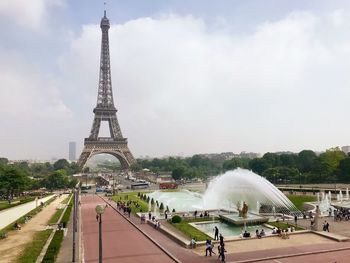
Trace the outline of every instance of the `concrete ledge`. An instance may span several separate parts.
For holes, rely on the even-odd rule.
[[[321,236],[327,238],[334,240],[338,242],[344,242],[349,241],[349,238],[347,237],[332,233],[323,231],[322,232],[320,231],[310,231],[313,233]]]
[[[158,230],[167,236],[180,245],[186,248],[189,248],[190,246],[190,240],[185,239],[182,237],[181,237],[174,232],[169,229],[163,225],[162,224]],[[155,227],[155,222],[148,220],[147,219],[147,223]]]

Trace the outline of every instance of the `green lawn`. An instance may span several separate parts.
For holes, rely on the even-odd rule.
[[[204,241],[208,239],[212,239],[211,237],[195,228],[188,223],[195,222],[211,221],[214,219],[212,218],[198,218],[196,219],[184,219],[179,223],[171,223],[171,220],[169,220],[170,223],[179,230],[186,235],[189,239],[195,238],[196,241]]]
[[[287,196],[289,199],[296,207],[298,209],[301,211],[303,211],[303,203],[306,202],[311,202],[316,201],[316,197],[314,196],[307,196],[291,195],[287,195]]]
[[[276,227],[278,227],[283,230],[283,229],[287,229],[288,227],[287,223],[281,222],[268,222],[269,225]],[[298,226],[294,229],[297,230],[304,230],[304,229]]]
[[[64,210],[65,209],[56,209],[56,211],[52,216],[48,222],[48,224],[57,224],[59,219],[62,214]]]
[[[137,192],[129,192],[127,193],[120,193],[112,197],[113,200],[115,201],[119,201],[119,200],[124,202],[131,201],[137,201],[140,206],[139,208],[136,208],[134,204],[131,205],[131,210],[133,214],[135,214],[139,212],[148,212],[148,207],[149,207],[147,202],[139,198],[137,194],[139,193]]]
[[[31,243],[27,244],[24,250],[19,256],[15,262],[18,263],[35,263],[37,258],[46,242],[52,231],[53,230],[46,230],[42,231],[36,232]]]

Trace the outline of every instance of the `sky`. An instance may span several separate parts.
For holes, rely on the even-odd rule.
[[[345,0],[289,0],[222,0],[218,1],[204,0],[152,0],[107,1],[106,8],[111,25],[109,32],[113,91],[117,114],[123,135],[128,139],[129,148],[136,157],[147,156],[159,157],[167,155],[190,155],[198,153],[291,151],[296,152],[306,149],[321,151],[331,147],[350,144],[349,100],[350,92],[350,2]],[[77,142],[77,155],[82,150],[84,138],[89,136],[97,97],[101,35],[99,24],[104,8],[103,0],[0,0],[0,156],[12,159],[35,159],[68,158],[68,141]],[[102,126],[101,135],[107,136],[106,126]]]

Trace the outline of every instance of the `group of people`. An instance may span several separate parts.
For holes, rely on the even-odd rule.
[[[201,212],[199,215],[200,218],[205,217],[209,217],[209,211],[204,211],[204,213]],[[196,220],[198,213],[197,209],[195,212],[194,210],[194,216]]]
[[[136,201],[129,201],[125,203],[126,202],[118,201],[117,204],[117,209],[119,209],[119,211],[123,211],[124,215],[128,214],[129,218],[131,214],[131,203]]]
[[[222,262],[225,262],[225,254],[226,250],[225,249],[224,238],[221,233],[219,235],[219,230],[215,225],[214,232],[214,239],[215,241],[219,240],[218,251],[218,259],[221,259]],[[213,251],[214,247],[214,243],[212,240],[208,239],[207,238],[206,243],[205,256],[212,256],[212,254],[216,255],[217,254]],[[195,241],[193,238],[191,242],[192,248],[194,244],[195,246]]]
[[[344,221],[342,220],[346,221],[350,220],[350,210],[342,208],[334,210],[334,221]]]
[[[329,232],[329,223],[325,220],[323,224],[323,231]]]

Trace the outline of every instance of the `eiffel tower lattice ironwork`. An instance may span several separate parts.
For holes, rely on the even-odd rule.
[[[108,32],[110,25],[108,18],[106,16],[106,11],[104,11],[104,16],[101,20],[100,26],[102,31],[102,35],[100,65],[99,85],[98,89],[97,104],[93,111],[94,113],[94,118],[93,123],[89,137],[84,139],[84,147],[77,164],[82,168],[84,167],[89,158],[97,154],[105,153],[113,155],[120,161],[122,168],[126,169],[136,162],[127,145],[127,139],[123,137],[116,114],[117,110],[114,105],[112,89],[110,61]],[[99,137],[100,126],[102,121],[108,121],[109,127],[110,137]]]

